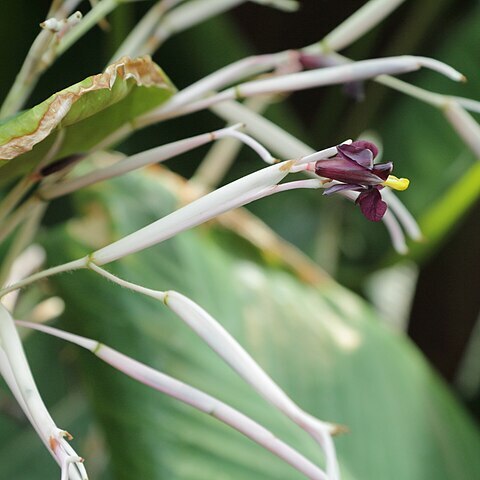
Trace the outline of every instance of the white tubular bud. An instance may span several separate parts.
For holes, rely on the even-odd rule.
[[[473,117],[454,101],[450,101],[444,109],[444,114],[458,134],[471,149],[478,159],[480,159],[480,127]]]
[[[343,22],[321,41],[325,44],[327,49],[337,51],[342,49],[349,45],[369,31],[382,21],[386,17],[401,4],[406,0],[371,0],[364,5],[352,15]]]
[[[2,362],[1,373],[7,373],[7,379],[12,388],[14,394],[21,397],[20,404],[25,411],[27,416],[44,443],[52,454],[62,470],[62,477],[67,473],[67,479],[78,480],[87,480],[87,474],[81,459],[75,452],[66,440],[71,435],[57,427],[44,404],[34,380],[27,361],[20,338],[10,314],[4,307],[0,304],[0,339],[5,355],[1,354],[0,362]],[[69,462],[71,458],[73,463]]]
[[[205,222],[225,212],[244,205],[250,202],[258,192],[281,181],[290,171],[294,164],[293,160],[280,163],[270,166],[246,176],[206,195],[182,208],[119,240],[93,253],[90,258],[96,265],[102,265],[157,244],[185,230]]]

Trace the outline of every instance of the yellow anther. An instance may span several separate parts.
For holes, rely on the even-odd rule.
[[[407,189],[410,183],[409,179],[405,178],[397,178],[396,176],[390,175],[389,175],[387,179],[382,185],[387,186],[395,190],[402,191]]]

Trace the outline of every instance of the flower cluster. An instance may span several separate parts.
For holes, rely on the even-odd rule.
[[[315,173],[320,176],[341,182],[326,189],[323,194],[327,195],[347,190],[360,192],[356,200],[364,216],[371,221],[381,221],[387,209],[387,204],[382,198],[380,190],[387,186],[397,190],[405,190],[409,184],[409,180],[404,178],[398,178],[392,175],[393,166],[392,162],[374,164],[374,160],[378,154],[378,149],[373,143],[366,141],[356,141],[349,145],[345,144],[337,146],[337,155],[331,158],[317,161],[315,165]]]

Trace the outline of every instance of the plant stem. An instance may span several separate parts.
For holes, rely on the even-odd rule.
[[[160,0],[155,3],[136,25],[118,48],[108,63],[113,63],[123,56],[129,56],[134,57],[138,55],[142,45],[152,33],[155,27],[166,12],[186,0]]]
[[[227,137],[232,137],[237,139],[250,147],[267,163],[272,164],[275,160],[267,150],[255,140],[247,135],[236,130],[242,125],[238,124],[229,127],[157,147],[123,159],[112,165],[92,172],[72,180],[45,186],[39,190],[39,195],[42,199],[50,200],[104,180],[113,178],[148,165],[159,163],[210,142]]]
[[[134,379],[150,387],[197,409],[217,419],[241,433],[283,460],[310,479],[321,480],[328,480],[327,475],[318,467],[290,446],[277,438],[268,430],[253,420],[232,407],[209,395],[200,390],[156,370],[94,340],[69,333],[51,327],[25,322],[17,322],[18,325],[37,330],[60,338],[80,346],[92,352],[99,358],[113,367]]]
[[[449,77],[454,80],[460,80],[464,77],[458,72],[447,65],[429,58],[408,56],[386,58],[367,60],[325,68],[284,75],[242,83],[206,98],[194,101],[185,105],[175,106],[175,95],[172,101],[161,107],[138,118],[135,123],[140,128],[162,120],[188,114],[205,109],[225,101],[241,98],[247,98],[256,95],[295,91],[333,84],[342,83],[373,78],[383,74],[392,73],[396,74],[414,71],[424,67],[432,69]]]
[[[168,307],[198,335],[227,363],[264,398],[320,443],[324,442],[324,437],[339,431],[339,426],[327,423],[317,419],[300,409],[288,396],[268,375],[229,333],[211,315],[190,299],[175,291],[158,291],[145,288],[121,279],[101,268],[92,261],[88,266],[94,271],[115,283],[161,301]],[[335,472],[331,479],[338,479],[338,467],[334,453],[326,458],[331,470]]]
[[[394,10],[406,0],[371,0],[365,4],[327,35],[324,38],[320,43],[325,50],[330,51],[338,51],[343,49],[368,32],[377,25]]]
[[[83,17],[82,21],[66,34],[59,43],[56,49],[54,58],[57,58],[64,53],[86,33],[109,14],[120,4],[130,0],[101,0]]]
[[[192,0],[179,6],[164,16],[158,27],[153,33],[135,53],[135,55],[140,55],[151,54],[157,50],[162,43],[175,34],[185,30],[205,20],[235,7],[245,2],[247,0]]]
[[[3,103],[0,113],[0,119],[8,117],[21,109],[36,84],[41,73],[43,72],[42,59],[45,53],[51,46],[53,39],[53,34],[46,30],[42,30],[35,39],[15,80]],[[72,0],[64,3],[54,14],[58,18],[65,18],[76,6],[81,0]],[[52,2],[52,9],[57,5]],[[49,15],[54,13],[50,9]]]
[[[32,423],[50,452],[54,454],[55,459],[62,469],[63,474],[65,459],[73,456],[78,459],[80,458],[67,443],[65,439],[66,433],[57,427],[44,404],[33,378],[21,341],[10,313],[0,304],[0,339],[5,355],[2,359],[7,361],[9,366],[8,378],[16,384],[18,389],[14,387],[14,393],[19,394],[23,400],[20,404],[28,412],[27,416]],[[86,480],[87,476],[85,469],[81,463],[72,468],[67,470],[77,472],[72,475],[73,479]],[[2,367],[2,371],[8,370]]]
[[[22,280],[12,285],[6,287],[0,290],[0,298],[9,293],[13,291],[31,284],[41,279],[49,277],[60,273],[86,268],[88,264],[89,259],[88,257],[84,257],[58,266],[50,268],[29,276]]]

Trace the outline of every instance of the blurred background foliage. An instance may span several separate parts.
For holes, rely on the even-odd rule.
[[[394,162],[397,175],[411,178],[411,188],[399,195],[421,224],[426,239],[403,258],[394,253],[384,227],[367,222],[352,205],[338,198],[323,198],[316,193],[296,191],[262,200],[249,208],[281,236],[300,248],[339,282],[377,307],[377,314],[361,300],[329,280],[311,292],[278,262],[274,264],[243,242],[216,230],[184,235],[157,250],[121,261],[117,271],[140,283],[179,290],[190,295],[221,320],[294,398],[314,414],[349,425],[353,433],[337,441],[346,479],[473,479],[480,470],[475,454],[480,444],[475,424],[456,403],[460,399],[478,420],[480,413],[480,333],[478,328],[480,275],[479,172],[476,160],[438,110],[368,81],[362,103],[347,97],[339,86],[296,93],[271,106],[265,115],[316,149],[368,132],[383,143],[383,159]],[[88,466],[104,478],[296,478],[293,473],[248,442],[196,414],[135,385],[72,348],[42,336],[32,335],[28,342],[29,355],[47,404],[52,406],[59,422],[75,432],[85,456],[98,459]],[[265,407],[182,328],[162,311],[162,332],[153,327],[159,307],[82,273],[56,280],[53,286],[68,303],[62,326],[105,342],[235,403],[314,456],[312,446]],[[247,55],[300,47],[317,41],[365,2],[361,1],[303,0],[300,11],[291,15],[249,3],[170,39],[153,57],[180,89],[218,68]],[[479,52],[480,5],[474,0],[408,0],[382,24],[344,52],[355,60],[401,54],[427,55],[449,63],[467,76],[468,83],[459,85],[431,72],[415,72],[401,78],[430,90],[480,99]],[[44,239],[51,264],[70,259],[82,252],[82,238],[73,239],[65,220],[90,210],[86,205],[100,200],[112,223],[112,236],[128,232],[174,207],[175,201],[139,179],[53,203],[44,221]],[[102,69],[120,43],[152,2],[140,2],[119,7],[109,18],[111,32],[94,29],[53,65],[40,81],[28,106]],[[33,472],[55,472],[55,468],[7,396],[1,396],[0,478],[34,479]],[[50,2],[12,1],[2,15],[0,99],[6,95]],[[205,112],[144,129],[118,147],[127,154],[223,126],[223,122]],[[269,280],[272,305],[265,305],[244,285],[221,301],[222,287],[230,281],[251,259]],[[208,147],[169,162],[168,166],[183,176],[191,177]],[[244,148],[225,182],[260,167],[258,158]],[[327,328],[332,321],[358,336],[361,346],[350,353]],[[248,336],[248,316],[240,315],[250,300],[258,309],[260,336]],[[390,329],[405,330],[434,367],[452,387],[453,396],[401,334]],[[295,311],[281,309],[302,298],[297,328]],[[125,453],[128,435],[135,436],[135,448]],[[206,290],[201,283],[206,271],[212,282]],[[52,365],[56,365],[56,380],[51,380]],[[393,324],[384,329],[378,318]],[[316,324],[315,310],[324,313]],[[89,453],[105,450],[105,457]],[[202,259],[187,252],[202,252]],[[145,410],[134,409],[140,400]],[[291,345],[282,336],[295,339]]]

